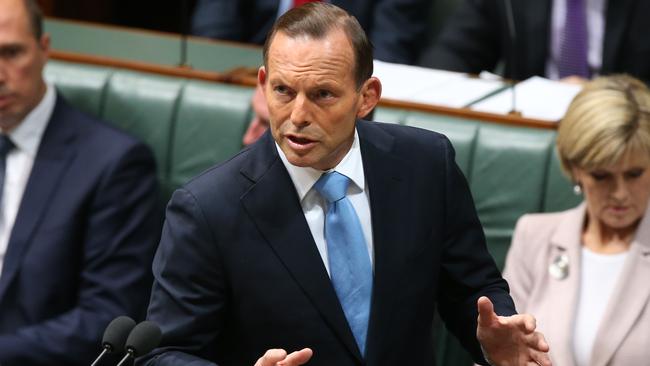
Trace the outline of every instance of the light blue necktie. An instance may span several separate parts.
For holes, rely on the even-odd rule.
[[[370,258],[359,219],[350,201],[346,196],[347,188],[351,179],[337,172],[331,172],[322,175],[313,187],[325,198],[328,204],[325,222],[325,238],[327,243],[330,273],[331,280],[358,346],[362,355],[365,355],[365,347],[370,309],[373,277]]]

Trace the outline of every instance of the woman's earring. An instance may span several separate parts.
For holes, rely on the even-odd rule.
[[[574,194],[579,196],[580,195],[582,194],[582,190],[580,185],[577,182],[575,185],[574,183],[573,190]]]

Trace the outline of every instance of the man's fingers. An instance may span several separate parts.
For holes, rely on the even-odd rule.
[[[303,350],[293,352],[286,357],[282,362],[278,362],[278,366],[296,366],[305,364],[309,361],[313,354],[312,350],[308,348],[301,349]]]
[[[536,365],[543,366],[552,366],[552,364],[549,357],[547,353],[543,352],[533,351],[531,353],[531,357],[534,361]]]
[[[534,332],[530,337],[527,342],[529,347],[534,350],[542,352],[548,352],[549,350],[549,346],[545,339],[545,338],[542,333],[538,332]]]
[[[287,355],[286,351],[282,349],[271,349],[266,351],[264,355],[256,362],[254,366],[276,366],[276,362],[277,363],[285,359]]]
[[[517,325],[525,334],[530,334],[534,332],[536,328],[536,319],[532,316],[528,314],[525,314],[521,315],[516,315],[514,319],[516,319]]]
[[[478,299],[477,304],[479,316],[478,319],[479,326],[484,326],[486,327],[492,324],[497,318],[492,302],[487,297],[483,296]]]

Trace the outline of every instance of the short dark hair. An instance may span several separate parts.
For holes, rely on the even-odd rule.
[[[325,2],[312,2],[288,11],[277,20],[269,32],[263,48],[264,65],[268,68],[268,52],[274,37],[279,31],[294,39],[300,36],[307,36],[314,39],[322,39],[335,29],[343,30],[351,44],[355,56],[354,75],[355,81],[358,88],[373,75],[373,48],[358,20],[339,7]]]
[[[40,40],[43,34],[43,15],[41,9],[36,0],[24,0],[24,4],[26,9],[33,35],[35,36],[37,40]]]

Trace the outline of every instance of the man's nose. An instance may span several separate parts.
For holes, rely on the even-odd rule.
[[[310,124],[310,113],[311,103],[307,97],[302,94],[298,94],[294,100],[290,117],[291,122],[296,126],[301,127]]]

